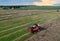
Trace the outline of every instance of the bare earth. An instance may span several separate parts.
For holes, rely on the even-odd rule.
[[[34,35],[26,41],[60,41],[60,17],[55,19],[54,19],[49,22],[48,20],[48,22],[43,24],[43,28],[44,27],[48,29],[41,31]]]

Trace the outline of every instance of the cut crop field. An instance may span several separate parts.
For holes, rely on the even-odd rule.
[[[26,40],[26,41],[30,40],[28,41],[60,41],[60,15],[57,17],[53,18],[50,20],[49,20],[41,25],[45,28],[46,28],[46,29],[39,32],[33,35],[33,36]]]
[[[23,16],[32,15],[36,14],[40,14],[48,12],[56,12],[56,10],[0,10],[0,20],[10,19],[11,18],[15,18]]]
[[[41,24],[55,17],[56,17],[60,16],[60,12],[47,12],[49,13],[37,14],[29,16],[25,16],[11,19],[4,20],[0,21],[0,41],[23,41],[34,35],[35,34],[31,34],[28,30],[29,27],[36,23],[39,24]]]

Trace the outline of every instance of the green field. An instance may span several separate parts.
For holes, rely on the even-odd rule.
[[[17,18],[4,20],[0,21],[0,41],[23,41],[27,39],[33,35],[34,34],[31,34],[28,30],[29,27],[36,23],[39,24],[41,24],[53,18],[60,16],[60,13],[59,15],[60,12],[52,12],[50,13],[37,14],[29,16],[25,16]]]
[[[14,9],[18,9],[21,10],[19,9],[24,10],[58,10],[56,9],[60,10],[60,6],[23,6],[25,7],[16,8]]]
[[[30,5],[32,6],[28,5],[26,6],[0,6],[0,8],[7,9],[8,9],[8,10],[13,8],[17,10],[53,10],[60,9],[60,6],[38,6]]]

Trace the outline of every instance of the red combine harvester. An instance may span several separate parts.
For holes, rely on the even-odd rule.
[[[38,31],[44,29],[42,27],[37,25],[36,23],[34,26],[29,28],[29,30],[31,33],[38,32]]]

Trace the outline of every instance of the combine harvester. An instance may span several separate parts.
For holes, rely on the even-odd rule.
[[[29,28],[29,32],[33,33],[36,32],[46,29],[44,28],[43,27],[36,24],[33,24],[35,25]]]

